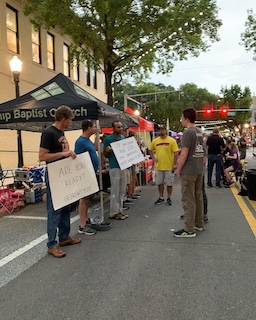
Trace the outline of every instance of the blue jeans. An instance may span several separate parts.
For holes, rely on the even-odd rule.
[[[214,164],[216,165],[216,184],[217,186],[220,185],[221,175],[221,167],[222,159],[221,155],[209,154],[208,155],[208,183],[207,181],[208,186],[212,186],[212,176]]]
[[[56,238],[57,232],[57,228],[58,230],[59,242],[66,240],[70,232],[70,205],[64,207],[55,211],[53,207],[51,193],[49,183],[48,175],[48,171],[46,170],[45,174],[45,178],[47,190],[47,212],[48,216],[47,221],[47,228],[48,238],[47,247],[49,248],[54,247],[57,243]]]

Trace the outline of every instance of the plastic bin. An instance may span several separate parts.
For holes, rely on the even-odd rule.
[[[256,202],[256,169],[248,169],[246,170],[247,182],[248,192],[248,196],[250,200],[255,200]]]

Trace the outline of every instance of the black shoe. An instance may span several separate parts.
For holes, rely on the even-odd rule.
[[[172,205],[172,200],[169,198],[167,198],[166,203],[168,205]]]
[[[123,209],[124,210],[128,210],[129,208],[129,206],[125,206],[124,204]]]
[[[175,232],[174,231],[174,236],[177,237],[182,238],[186,237],[193,238],[191,237],[196,237],[196,233],[194,232],[188,232],[183,229]]]
[[[216,189],[220,189],[221,187],[221,185],[216,185]]]
[[[124,201],[124,205],[133,205],[134,203],[134,201],[128,199]]]
[[[156,205],[163,204],[165,202],[163,198],[159,198],[155,203]]]
[[[207,188],[211,188],[212,186],[212,184],[207,184]]]

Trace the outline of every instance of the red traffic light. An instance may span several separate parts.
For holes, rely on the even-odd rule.
[[[223,107],[220,109],[220,113],[222,116],[226,116],[228,114],[229,110],[227,107]]]
[[[211,107],[206,107],[204,110],[204,114],[207,116],[211,116],[213,113],[213,108]]]

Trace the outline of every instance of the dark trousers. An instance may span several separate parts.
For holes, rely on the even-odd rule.
[[[214,165],[216,165],[216,184],[217,186],[220,185],[221,175],[221,167],[222,159],[221,155],[212,154],[208,154],[208,180],[207,182],[208,186],[212,186],[212,176]]]

